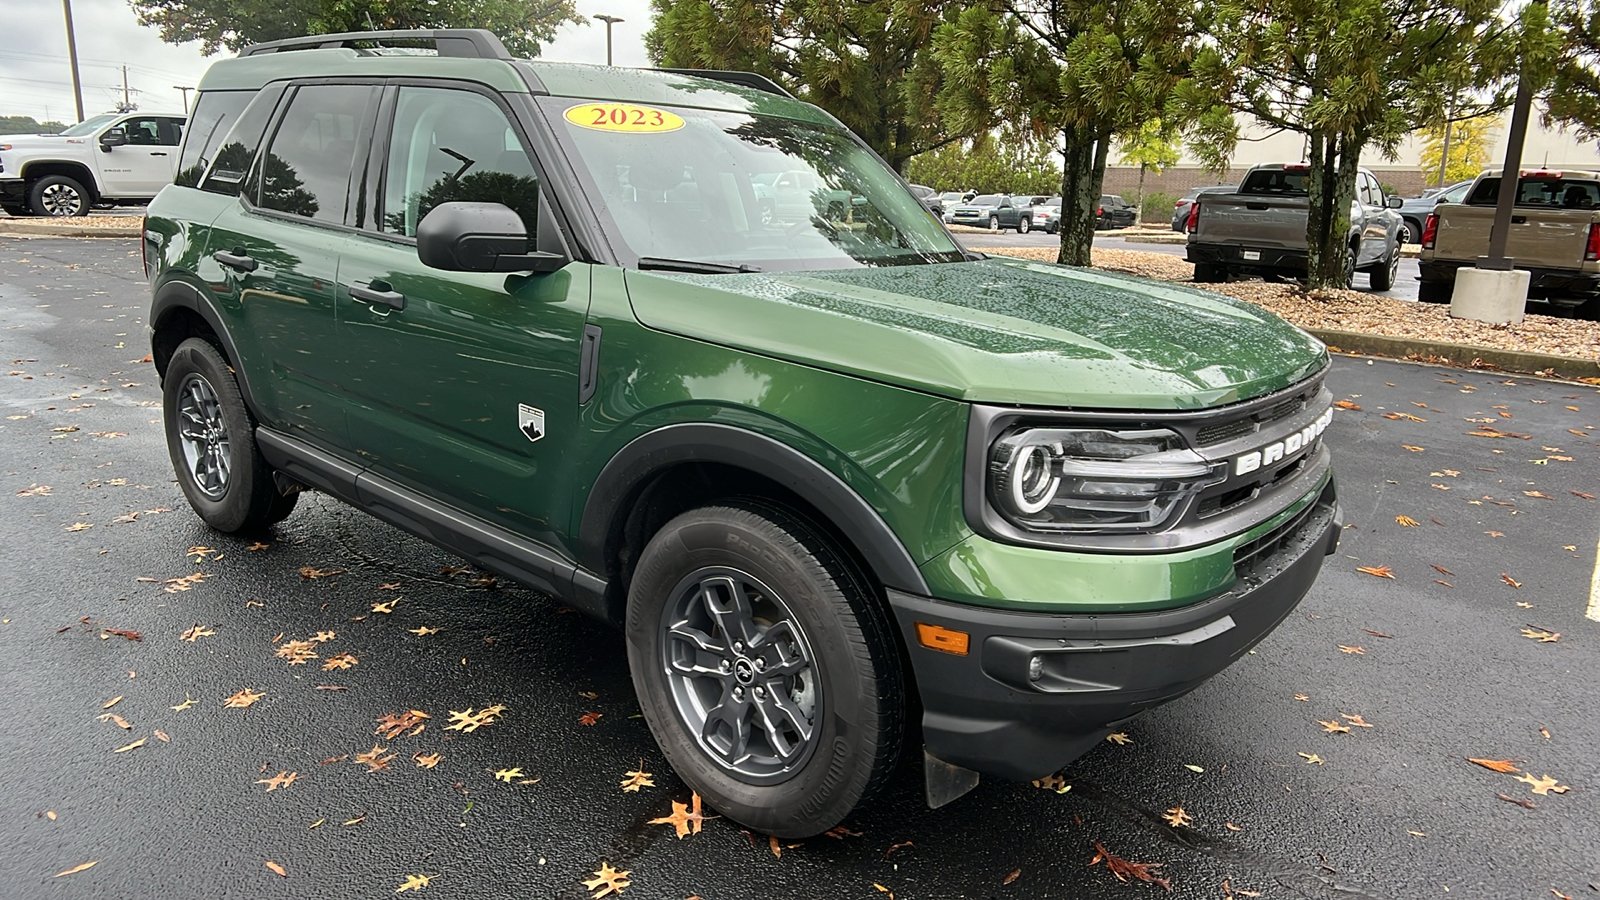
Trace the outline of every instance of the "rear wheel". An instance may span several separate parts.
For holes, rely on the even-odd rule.
[[[1407,219],[1403,221],[1401,236],[1402,243],[1409,244],[1415,244],[1420,243],[1421,233],[1422,229],[1421,224],[1413,220]]]
[[[1369,274],[1371,289],[1376,292],[1386,292],[1392,289],[1397,282],[1401,253],[1401,247],[1397,244],[1389,258],[1381,265],[1372,269]]]
[[[632,679],[650,730],[679,776],[721,813],[755,830],[784,838],[810,837],[835,826],[882,785],[898,759],[904,715],[904,690],[898,653],[884,609],[852,564],[805,521],[757,501],[737,501],[684,513],[666,524],[643,550],[629,590],[626,636]]]
[[[1452,281],[1421,281],[1418,287],[1418,301],[1429,303],[1448,303],[1452,300],[1454,285]]]
[[[200,338],[188,338],[174,352],[163,379],[164,421],[169,451],[181,490],[197,513],[211,528],[230,533],[262,528],[285,518],[293,510],[299,494],[280,494],[270,470],[254,442],[254,423],[226,361],[212,344]]]
[[[1020,219],[1017,231],[1019,235],[1024,235],[1029,233],[1031,229],[1031,219],[1025,216]]]

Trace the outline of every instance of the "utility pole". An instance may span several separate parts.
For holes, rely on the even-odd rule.
[[[187,100],[187,95],[189,91],[194,89],[193,86],[173,85],[173,89],[179,90],[182,94],[184,114],[187,115],[189,111]]]
[[[127,70],[127,66],[123,64],[122,69],[123,92],[124,96],[121,112],[127,112],[133,110],[130,102]]]
[[[606,65],[609,66],[613,65],[612,49],[612,25],[624,22],[622,18],[601,14],[593,17],[606,23]]]
[[[67,42],[71,71],[71,78],[76,102],[77,120],[81,122],[85,117],[75,40],[73,18],[70,4],[70,0],[63,0]]]

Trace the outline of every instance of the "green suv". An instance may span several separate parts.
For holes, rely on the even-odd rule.
[[[1329,455],[1319,437],[1332,417],[1323,346],[1261,309],[1196,290],[1095,271],[985,257],[962,249],[889,167],[828,114],[753,74],[604,68],[513,59],[488,32],[444,30],[318,36],[250,47],[204,76],[175,182],[150,205],[144,233],[154,363],[163,381],[167,441],[182,489],[203,520],[224,533],[263,528],[290,514],[299,492],[314,488],[621,628],[643,716],[675,771],[721,813],[760,832],[799,838],[832,828],[885,783],[906,745],[921,745],[929,804],[947,803],[987,776],[1036,779],[1073,761],[1133,715],[1195,689],[1266,635],[1307,592],[1340,531]],[[763,210],[758,188],[787,172],[815,186],[809,202]]]

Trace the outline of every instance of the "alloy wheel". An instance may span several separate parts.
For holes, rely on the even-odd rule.
[[[690,574],[679,583],[661,614],[661,664],[678,717],[709,759],[742,782],[762,785],[780,783],[795,775],[814,752],[823,700],[811,648],[803,630],[784,600],[751,575],[727,567],[708,567]]]
[[[65,184],[57,183],[46,186],[40,195],[40,201],[48,215],[60,217],[77,215],[79,209],[81,205],[81,197],[78,191]]]
[[[185,466],[199,491],[210,500],[220,499],[228,488],[230,470],[230,437],[216,392],[210,383],[197,372],[186,376],[179,389],[178,426]]]

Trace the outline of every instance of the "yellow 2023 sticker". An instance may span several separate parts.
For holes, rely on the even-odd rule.
[[[673,113],[655,108],[622,103],[582,103],[565,110],[565,118],[574,125],[595,130],[630,133],[658,133],[674,131],[683,127],[685,123],[681,117]]]

